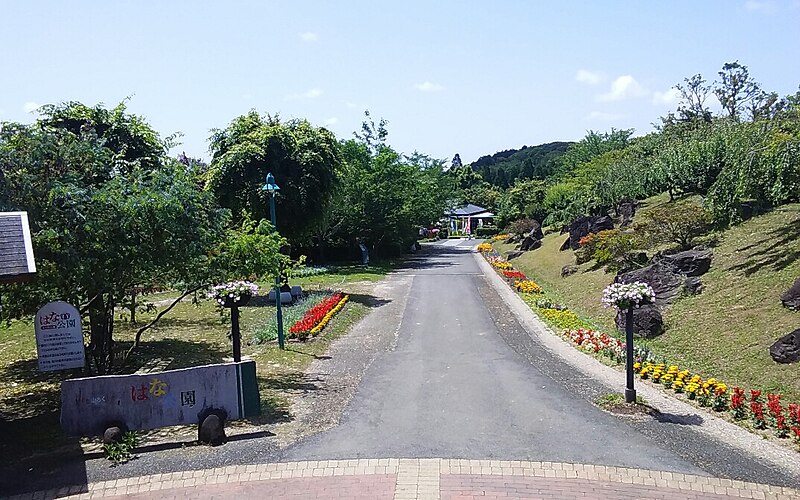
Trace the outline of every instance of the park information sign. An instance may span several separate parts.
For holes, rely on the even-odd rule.
[[[226,363],[144,374],[102,376],[67,380],[62,383],[62,398],[61,427],[68,436],[82,436],[101,435],[111,424],[122,423],[130,430],[144,430],[180,424],[197,424],[202,413],[207,409],[225,410],[228,419],[239,419],[260,414],[260,402],[254,360],[235,363]]]
[[[46,305],[37,312],[35,320],[35,329],[38,357],[39,371],[51,371],[78,368],[82,368],[85,364],[84,342],[79,313],[75,307],[63,301],[56,301]]]

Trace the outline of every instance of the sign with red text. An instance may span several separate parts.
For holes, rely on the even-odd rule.
[[[62,301],[56,301],[46,305],[37,312],[35,319],[35,329],[39,371],[52,371],[76,368],[82,368],[85,363],[84,343],[79,312],[74,306]]]

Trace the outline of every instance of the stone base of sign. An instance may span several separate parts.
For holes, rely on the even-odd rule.
[[[102,435],[111,427],[134,430],[146,430],[172,425],[201,423],[201,417],[211,414],[213,410],[224,419],[239,419],[260,414],[260,399],[258,391],[254,360],[235,363],[226,363],[144,374],[93,377],[67,380],[62,383],[62,401],[61,426],[67,436],[85,436]]]

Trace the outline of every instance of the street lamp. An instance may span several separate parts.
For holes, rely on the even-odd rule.
[[[275,295],[277,315],[278,337],[279,347],[282,351],[284,348],[284,340],[283,325],[280,283],[280,272],[275,278]],[[266,179],[266,184],[261,188],[270,194],[271,220],[273,227],[277,231],[276,218],[275,195],[280,188],[275,182],[274,176],[268,172]]]

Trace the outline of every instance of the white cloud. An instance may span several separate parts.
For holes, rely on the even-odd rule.
[[[602,73],[594,72],[587,70],[582,69],[577,72],[575,79],[579,82],[584,83],[591,85],[595,85],[599,83],[604,80]]]
[[[42,105],[36,102],[30,101],[29,102],[25,102],[22,108],[25,113],[32,113],[36,111]]]
[[[585,117],[585,119],[595,121],[613,121],[618,120],[626,116],[622,114],[593,111]]]
[[[443,86],[437,83],[433,83],[428,81],[424,81],[426,82],[419,84],[415,84],[414,87],[418,90],[424,92],[437,92],[443,90],[444,88]]]
[[[657,91],[653,92],[653,105],[660,105],[673,106],[677,104],[680,98],[680,95],[677,89],[671,88],[663,92]]]
[[[311,32],[305,32],[299,35],[302,40],[306,42],[315,42],[319,39],[318,34]]]
[[[607,93],[599,95],[597,100],[602,102],[619,101],[631,98],[641,97],[647,94],[647,91],[630,75],[624,75],[619,77],[612,82],[610,91]]]
[[[322,89],[317,88],[313,88],[303,93],[289,95],[286,99],[289,100],[303,99],[303,98],[307,99],[311,99],[320,97],[323,93]]]
[[[771,13],[775,12],[777,8],[774,2],[766,0],[749,0],[744,3],[745,10],[752,12]]]
[[[338,119],[337,117],[333,117],[329,118],[324,121],[324,125],[329,126],[331,126],[337,124],[339,120]]]
[[[354,108],[358,107],[356,104],[350,101],[348,101],[344,104],[349,108]]]

